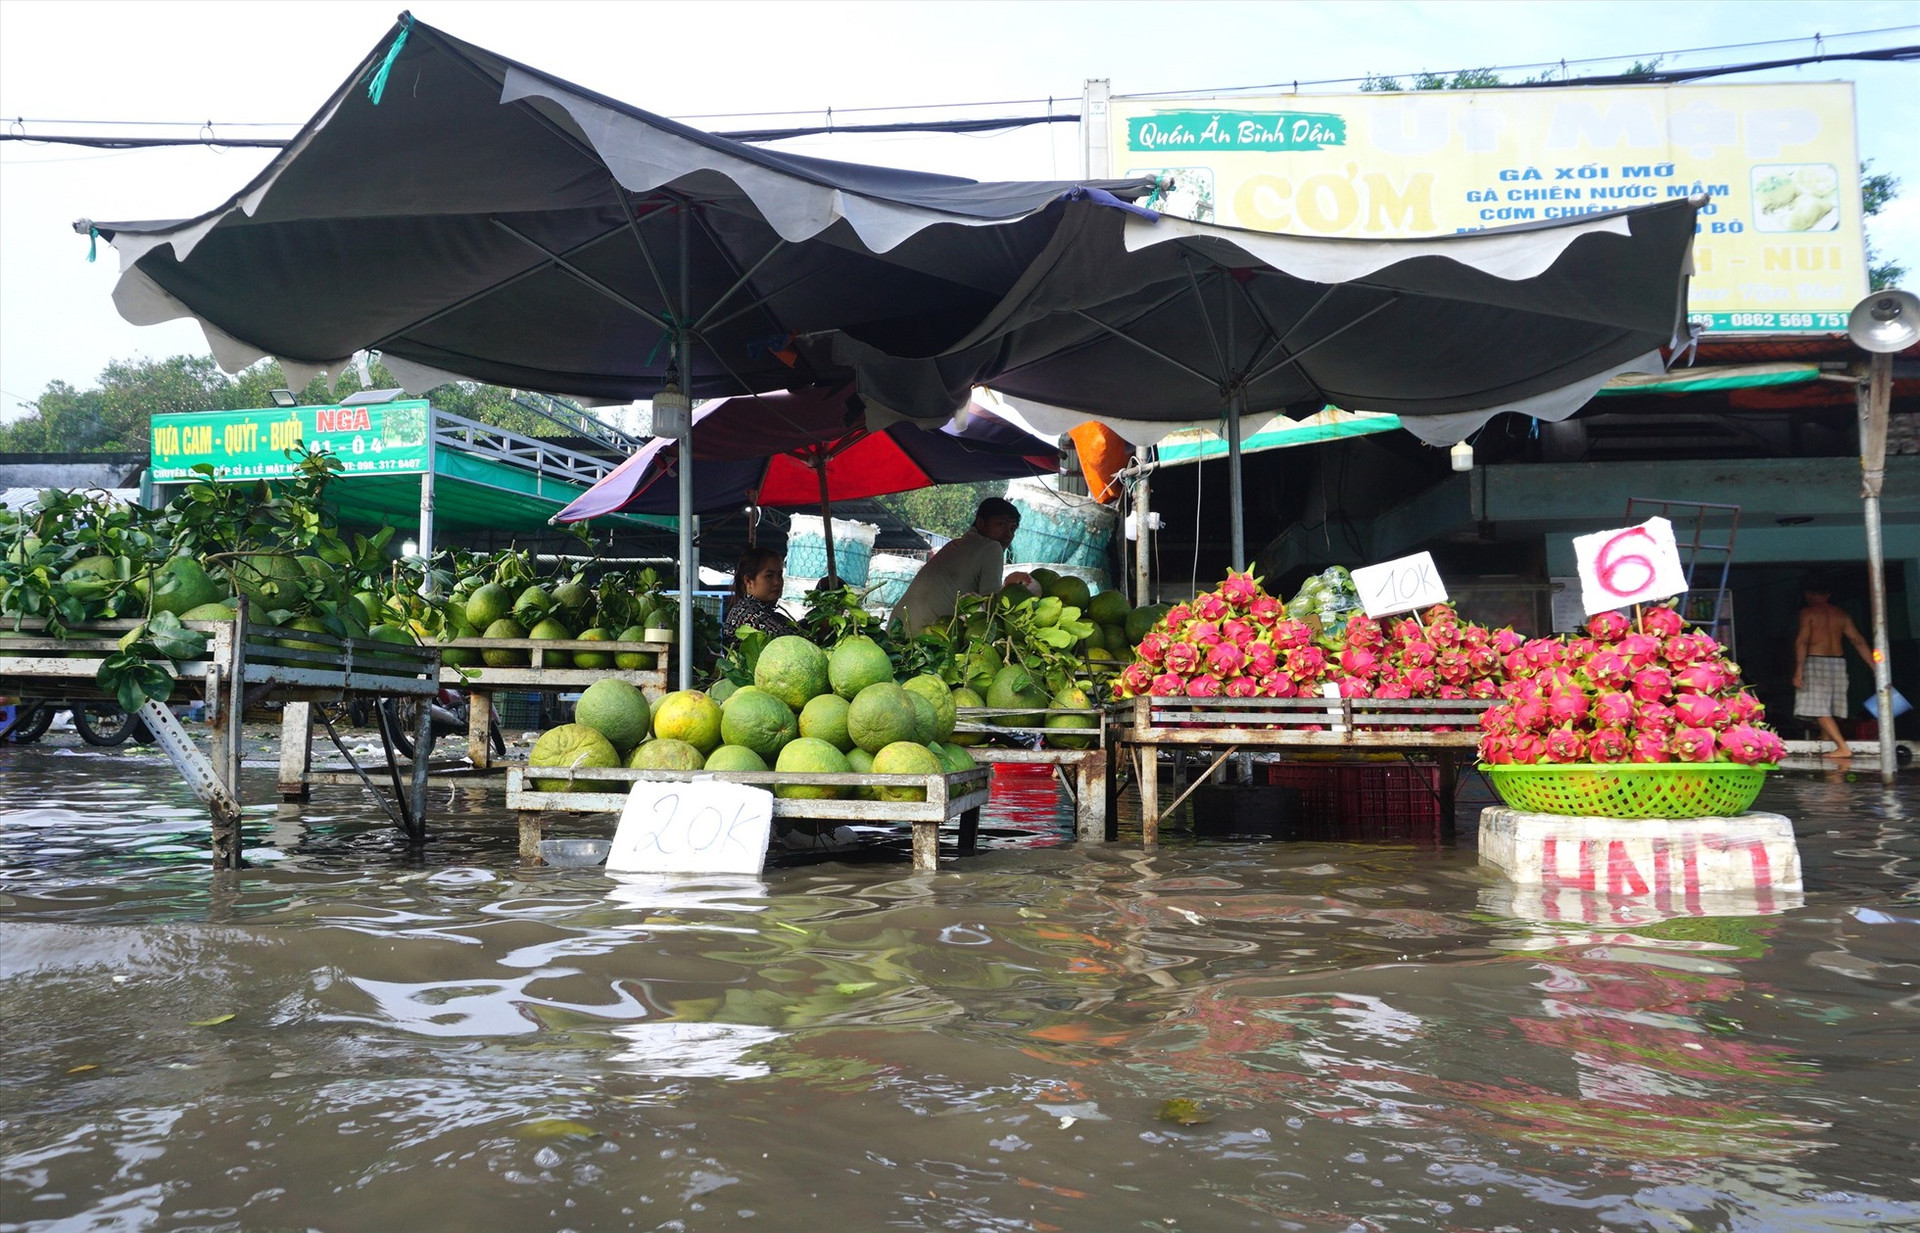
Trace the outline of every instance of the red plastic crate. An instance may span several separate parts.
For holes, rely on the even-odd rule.
[[[1437,767],[1399,763],[1382,764],[1277,762],[1269,764],[1268,782],[1295,788],[1301,794],[1301,838],[1339,842],[1380,842],[1436,844],[1442,840]]]

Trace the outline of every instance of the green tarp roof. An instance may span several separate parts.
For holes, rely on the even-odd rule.
[[[528,468],[443,447],[434,452],[436,480],[434,516],[436,527],[443,530],[482,529],[529,532],[546,529],[549,517],[587,491],[584,485],[543,475]],[[342,521],[418,528],[421,475],[343,477],[328,487],[335,513]],[[674,528],[675,518],[621,514],[605,520],[612,524]]]
[[[1269,427],[1242,439],[1242,453],[1304,445],[1394,430],[1402,426],[1398,416],[1385,413],[1349,412],[1328,408],[1302,421],[1277,420]],[[1228,447],[1224,438],[1212,429],[1186,429],[1163,438],[1158,445],[1157,460],[1162,465],[1193,462],[1227,455]]]

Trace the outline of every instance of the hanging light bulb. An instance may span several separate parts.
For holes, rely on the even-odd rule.
[[[1449,454],[1452,470],[1456,472],[1467,472],[1472,470],[1474,465],[1474,450],[1468,441],[1462,440],[1451,447]]]
[[[667,371],[665,384],[651,399],[650,435],[663,438],[678,438],[688,434],[691,426],[691,398],[680,389],[677,368]]]

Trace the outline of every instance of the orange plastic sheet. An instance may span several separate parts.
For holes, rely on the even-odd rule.
[[[1072,428],[1068,435],[1075,445],[1089,490],[1095,500],[1105,503],[1117,500],[1122,488],[1115,481],[1115,477],[1130,461],[1133,446],[1106,425],[1097,421],[1086,421]]]

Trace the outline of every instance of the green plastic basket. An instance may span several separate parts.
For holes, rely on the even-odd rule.
[[[1529,813],[1625,819],[1680,819],[1735,816],[1746,812],[1757,796],[1770,766],[1750,766],[1727,763],[1687,764],[1568,764],[1503,765],[1481,764],[1480,769],[1503,800],[1514,809]]]

